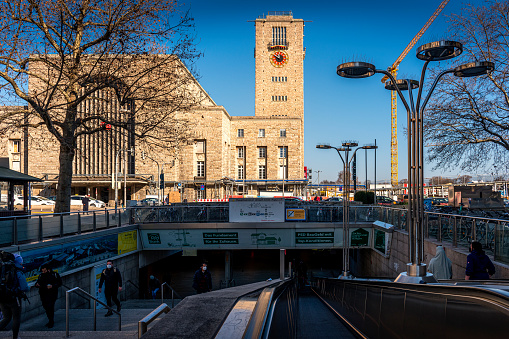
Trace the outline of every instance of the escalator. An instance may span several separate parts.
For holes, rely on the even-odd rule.
[[[506,338],[509,331],[509,281],[496,282],[492,281],[467,283],[413,284],[396,283],[388,281],[362,279],[346,280],[319,278],[312,290],[298,291],[293,280],[284,281],[260,298],[266,300],[258,307],[258,314],[251,318],[250,326],[257,324],[256,331],[247,332],[245,338],[394,338],[428,338],[434,336],[453,338]]]
[[[311,289],[298,290],[298,305],[297,334],[296,338],[300,339],[319,338],[323,339],[336,338],[346,338],[344,339],[356,338],[348,327],[344,325],[337,315],[328,308]]]

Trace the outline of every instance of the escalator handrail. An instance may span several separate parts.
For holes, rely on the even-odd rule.
[[[278,286],[268,287],[263,290],[259,296],[257,302],[250,319],[243,336],[243,338],[262,338],[272,306],[279,296],[286,288],[288,284],[293,283],[293,279],[287,279],[276,285]]]
[[[381,281],[363,280],[347,280],[327,279],[329,282],[360,285],[372,287],[379,287],[385,289],[414,292],[424,294],[439,294],[467,298],[478,298],[486,300],[496,304],[503,309],[509,314],[509,292],[501,289],[474,286],[456,285],[428,284],[413,284],[394,282]]]

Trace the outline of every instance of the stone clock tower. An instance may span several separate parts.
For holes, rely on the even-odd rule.
[[[303,81],[303,63],[305,55],[305,50],[303,44],[303,35],[304,21],[300,19],[294,19],[291,12],[269,12],[267,17],[255,19],[256,35],[255,60],[255,117],[269,117],[274,116],[298,118],[303,119],[304,110]]]

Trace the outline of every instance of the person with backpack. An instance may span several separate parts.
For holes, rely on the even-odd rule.
[[[12,320],[13,322],[12,326],[13,338],[17,339],[20,326],[22,304],[21,303],[21,298],[27,299],[25,294],[29,289],[22,267],[23,260],[19,253],[15,255],[11,253],[3,251],[0,251],[0,308],[4,318],[0,322],[0,330],[3,330]]]
[[[116,304],[118,313],[121,309],[121,304],[117,297],[117,293],[122,290],[122,280],[120,272],[115,266],[114,268],[112,260],[108,260],[106,269],[103,270],[101,275],[98,292],[101,293],[103,282],[105,287],[105,291],[104,291],[107,304],[110,308],[112,305],[112,300]],[[112,315],[113,313],[111,309],[104,315],[107,317]]]
[[[55,308],[54,310],[55,303],[58,297],[58,290],[62,285],[62,280],[59,274],[51,269],[48,263],[41,265],[41,273],[39,276],[35,285],[39,290],[39,292],[42,304],[48,318],[48,322],[45,326],[49,328],[53,328],[54,324],[54,316]]]

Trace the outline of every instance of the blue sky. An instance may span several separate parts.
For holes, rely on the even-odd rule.
[[[320,179],[335,180],[340,169],[340,159],[333,150],[316,150],[315,145],[324,142],[338,147],[344,140],[357,140],[360,145],[377,142],[377,181],[383,179],[390,180],[390,92],[384,89],[380,75],[365,79],[347,79],[337,76],[336,68],[339,63],[354,60],[370,61],[379,69],[385,69],[392,64],[440,4],[440,0],[420,1],[340,1],[315,3],[308,1],[289,1],[282,4],[271,1],[230,1],[190,0],[184,3],[195,19],[198,47],[204,55],[196,64],[200,83],[218,105],[224,106],[231,116],[254,115],[254,101],[255,61],[253,54],[255,42],[255,32],[253,20],[269,11],[292,11],[294,18],[307,20],[304,28],[306,53],[304,64],[305,136],[305,165],[316,171],[321,170]],[[447,38],[447,16],[460,11],[466,2],[451,0],[414,48],[400,64],[398,77],[419,79],[422,62],[415,57],[415,49],[424,43]],[[399,180],[406,178],[406,138],[404,131],[406,124],[406,113],[403,109],[403,103],[398,103]],[[433,171],[431,164],[426,164],[425,177],[436,175],[453,177],[465,173]],[[364,150],[358,158],[358,175],[361,181],[365,179]],[[373,154],[368,155],[368,179],[373,180]],[[476,0],[469,3],[479,4],[484,2]],[[442,63],[440,67],[447,67],[448,63]],[[318,178],[314,172],[314,181]]]

